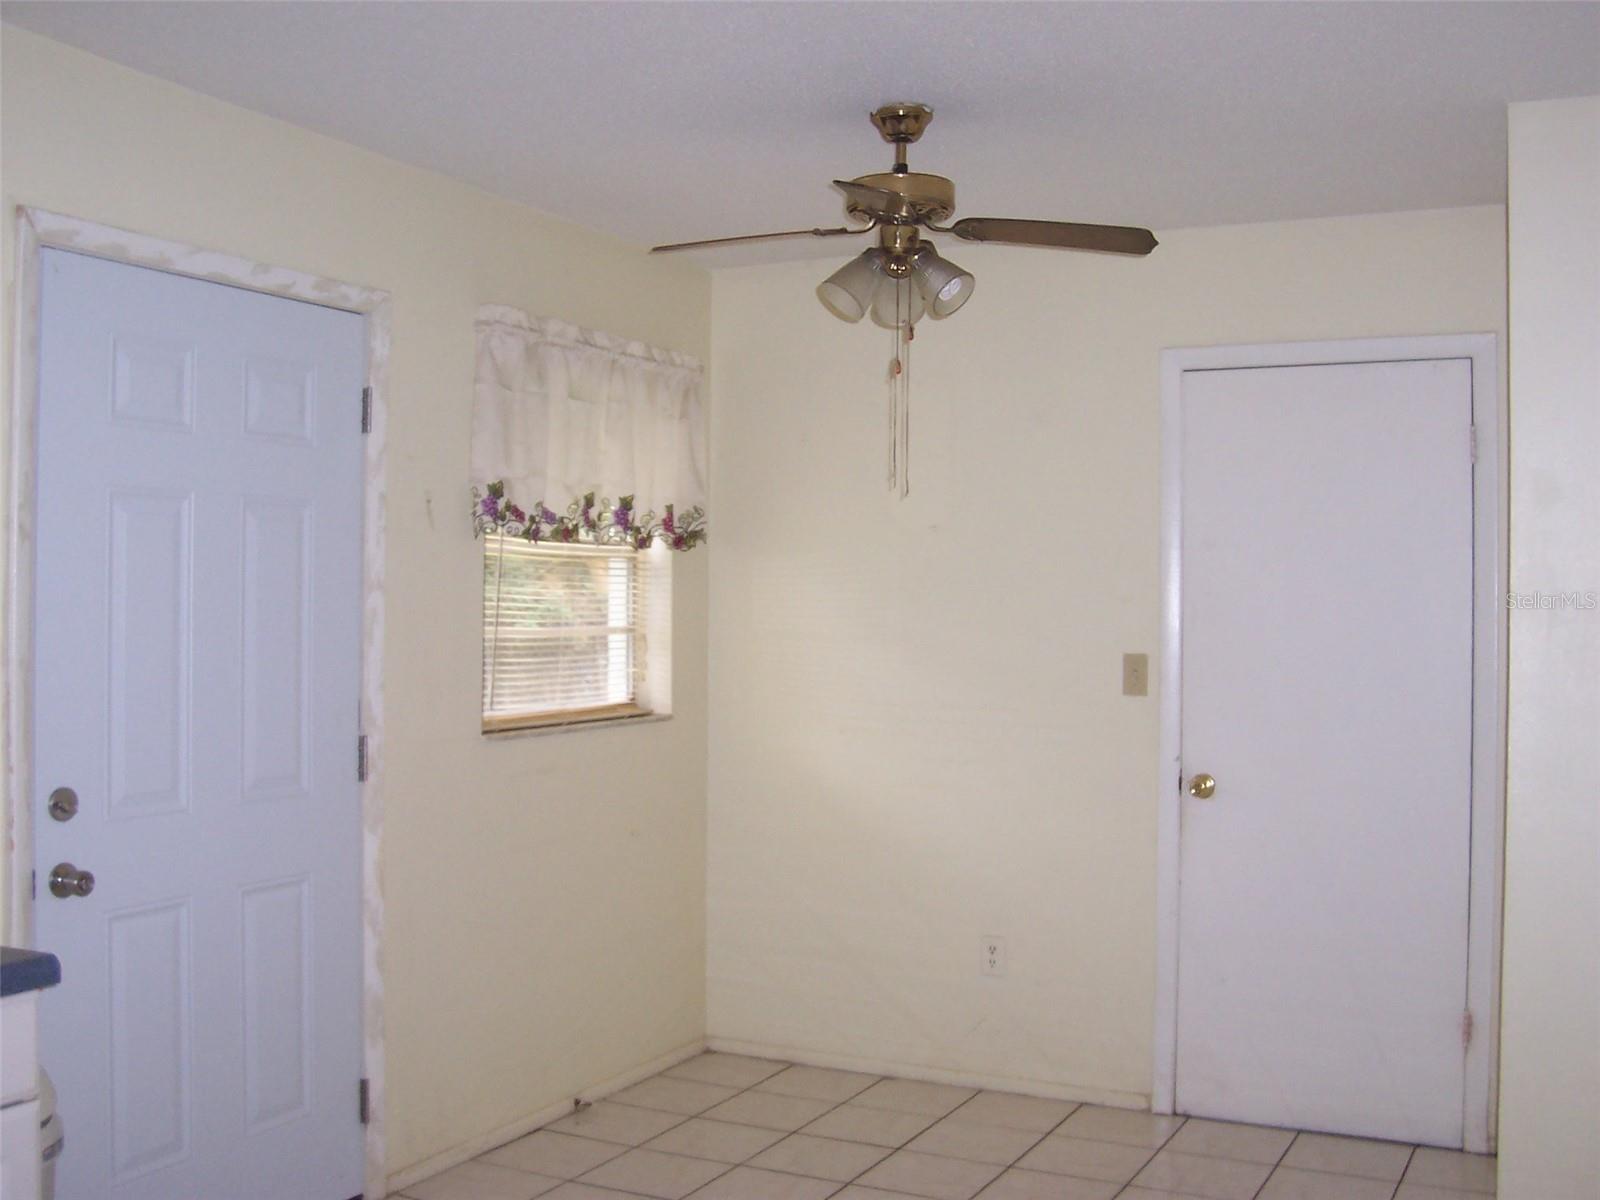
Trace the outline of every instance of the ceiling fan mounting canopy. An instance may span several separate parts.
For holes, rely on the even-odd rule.
[[[919,103],[900,103],[881,106],[870,115],[873,123],[878,129],[884,140],[891,143],[913,143],[919,140],[933,116],[933,110],[927,106]]]

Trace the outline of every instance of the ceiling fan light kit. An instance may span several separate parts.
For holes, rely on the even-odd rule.
[[[908,453],[909,354],[916,323],[926,315],[939,320],[961,309],[976,287],[973,275],[942,256],[919,230],[951,235],[966,241],[1084,250],[1134,256],[1148,255],[1158,243],[1148,229],[1008,218],[965,218],[945,227],[955,210],[955,184],[946,177],[909,171],[906,148],[922,136],[934,114],[925,104],[886,104],[869,115],[883,138],[895,148],[892,170],[832,183],[844,196],[846,215],[863,224],[722,238],[653,247],[660,252],[794,236],[827,237],[877,232],[879,243],[848,262],[817,286],[818,299],[835,316],[852,324],[869,315],[875,324],[895,331],[895,349],[890,364],[890,488],[903,497],[909,494]]]

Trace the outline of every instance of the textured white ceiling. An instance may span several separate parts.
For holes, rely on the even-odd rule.
[[[864,115],[885,100],[922,100],[938,114],[910,163],[955,178],[960,213],[1179,227],[1499,202],[1505,197],[1505,103],[1600,92],[1600,3],[622,3],[4,3],[4,19],[151,74],[465,181],[639,244],[840,223],[844,214],[828,180],[887,168],[890,153]],[[841,242],[805,239],[701,256],[708,265],[843,253]]]

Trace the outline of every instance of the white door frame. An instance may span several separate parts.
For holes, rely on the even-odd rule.
[[[143,235],[40,209],[18,206],[13,371],[9,409],[11,492],[7,542],[4,713],[3,723],[10,904],[9,944],[30,945],[33,931],[32,760],[33,624],[41,248],[56,248],[354,312],[366,318],[367,383],[371,389],[371,425],[364,446],[361,727],[368,740],[368,769],[360,788],[362,829],[363,1070],[368,1082],[370,1120],[364,1131],[364,1195],[372,1200],[385,1195],[381,944],[383,916],[379,853],[382,833],[383,743],[382,671],[386,397],[388,386],[391,308],[389,293]]]
[[[1157,956],[1152,1109],[1160,1114],[1174,1111],[1176,1077],[1179,919],[1181,623],[1182,378],[1185,372],[1299,365],[1324,365],[1446,359],[1470,360],[1476,448],[1474,476],[1472,774],[1467,1003],[1476,1025],[1466,1058],[1464,1115],[1465,1149],[1482,1153],[1495,1149],[1497,1103],[1500,905],[1505,773],[1506,624],[1503,602],[1507,577],[1506,437],[1495,333],[1168,349],[1162,355],[1160,722],[1157,813]]]

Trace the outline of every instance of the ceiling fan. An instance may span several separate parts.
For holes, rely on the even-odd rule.
[[[847,215],[865,224],[708,239],[652,247],[657,253],[796,236],[832,237],[878,232],[878,243],[839,270],[818,288],[819,299],[838,317],[854,323],[870,311],[875,322],[894,329],[914,324],[925,313],[938,320],[958,310],[972,294],[973,276],[940,256],[920,231],[949,234],[966,241],[1070,249],[1139,256],[1148,255],[1158,243],[1149,229],[1028,219],[969,217],[941,226],[955,212],[955,185],[945,176],[909,172],[906,155],[908,145],[919,140],[934,115],[931,108],[917,103],[888,104],[871,113],[871,120],[896,153],[891,171],[832,182],[843,194]]]
[[[863,224],[720,238],[656,246],[655,253],[797,236],[833,237],[878,232],[877,244],[857,256],[819,285],[817,293],[825,308],[844,321],[857,322],[870,312],[873,322],[894,332],[895,347],[889,366],[889,487],[902,498],[909,496],[909,365],[916,322],[926,315],[939,319],[954,313],[968,301],[975,285],[973,275],[940,255],[922,231],[952,235],[965,241],[1071,249],[1134,256],[1148,255],[1158,243],[1150,231],[1142,228],[1021,219],[967,217],[945,226],[955,210],[954,183],[944,176],[909,172],[906,146],[920,139],[934,113],[925,104],[888,104],[869,114],[884,140],[895,146],[892,170],[832,183],[843,193],[846,215]]]

